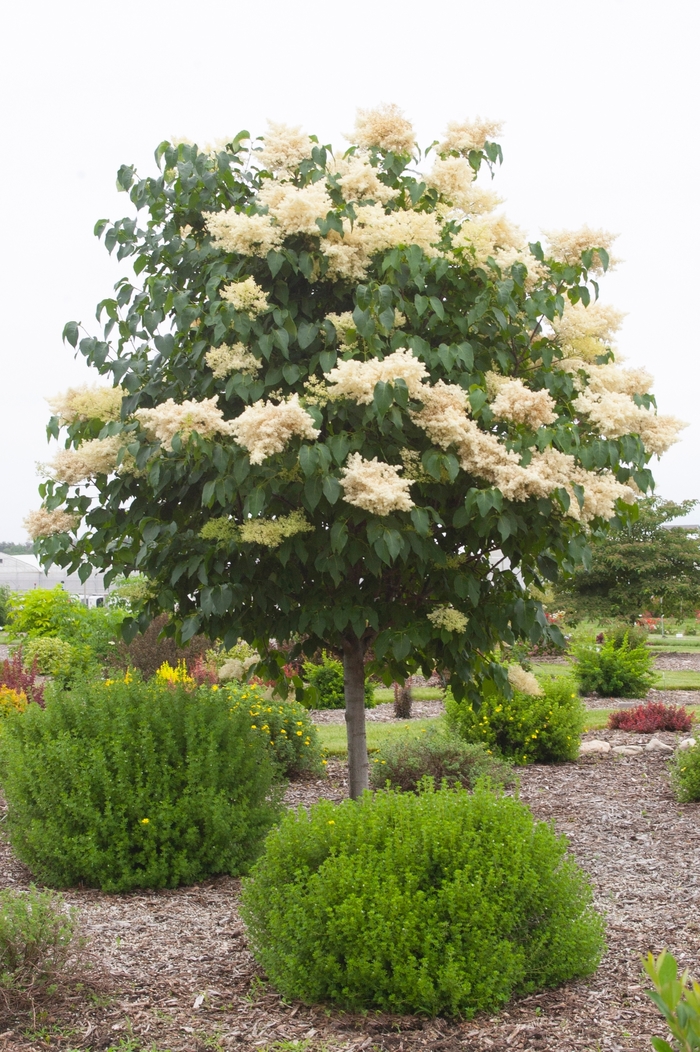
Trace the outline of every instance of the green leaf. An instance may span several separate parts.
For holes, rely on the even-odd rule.
[[[318,462],[317,447],[306,444],[302,444],[299,451],[299,462],[303,472],[306,477],[312,476],[316,469]]]
[[[337,501],[341,494],[342,490],[339,480],[331,475],[327,475],[323,480],[323,491],[324,495],[330,504],[334,505]]]
[[[79,323],[70,320],[64,327],[62,337],[64,341],[69,343],[74,349],[77,345],[79,334]]]
[[[296,383],[300,376],[301,372],[298,366],[292,363],[287,363],[282,370],[283,375],[288,384],[292,385]]]
[[[378,381],[375,386],[373,396],[373,403],[378,416],[383,417],[392,405],[393,401],[393,388],[391,384],[383,381]]]
[[[434,311],[441,320],[444,320],[445,314],[444,306],[441,300],[436,296],[430,296],[430,303]]]

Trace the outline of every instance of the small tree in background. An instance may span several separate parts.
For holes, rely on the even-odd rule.
[[[140,623],[163,610],[175,611],[170,626],[185,641],[201,631],[231,644],[245,638],[262,654],[258,675],[279,680],[291,654],[274,649],[273,641],[299,640],[297,650],[330,649],[343,658],[351,795],[357,796],[369,780],[364,718],[364,669],[380,669],[387,683],[433,667],[450,670],[453,695],[478,703],[483,681],[507,692],[506,672],[491,658],[496,641],[539,640],[549,631],[540,605],[527,590],[573,568],[586,551],[586,525],[632,515],[636,491],[652,485],[647,461],[674,441],[679,424],[656,414],[647,374],[616,368],[609,342],[621,316],[595,302],[598,276],[608,267],[611,237],[602,232],[550,233],[547,248],[528,242],[494,207],[498,200],[474,178],[501,158],[493,123],[452,123],[442,141],[421,154],[410,124],[395,107],[359,113],[350,150],[338,154],[298,130],[272,124],[263,141],[243,132],[214,150],[164,141],[157,150],[158,175],[142,179],[127,165],[117,175],[138,216],[97,224],[96,233],[134,269],[97,308],[105,320],[104,340],[81,334],[77,322],[67,323],[64,336],[114,387],[73,390],[55,399],[49,435],[68,435],[41,490],[44,504],[27,522],[44,558],[87,574],[94,566],[114,575],[139,570],[152,582]]]
[[[652,497],[638,501],[638,518],[614,522],[610,531],[596,530],[591,538],[590,557],[587,566],[579,566],[574,574],[555,588],[556,603],[564,607],[569,615],[578,618],[623,618],[634,622],[645,609],[676,616],[684,611],[690,615],[700,604],[700,527],[668,526],[674,519],[688,515],[699,502],[691,500],[677,503]]]

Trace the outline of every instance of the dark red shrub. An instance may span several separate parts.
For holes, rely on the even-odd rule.
[[[37,658],[34,659],[31,669],[25,671],[22,661],[22,648],[18,647],[10,659],[6,659],[0,666],[0,686],[4,686],[19,692],[24,692],[28,700],[35,702],[44,708],[44,686],[43,681],[37,682]]]
[[[212,644],[205,636],[197,635],[184,647],[179,647],[173,637],[159,637],[169,617],[168,613],[163,613],[153,620],[144,633],[136,636],[128,646],[121,640],[111,663],[125,671],[130,667],[140,671],[144,679],[149,679],[165,661],[175,669],[180,661],[184,661],[190,673],[197,658],[202,657]]]
[[[204,657],[200,653],[191,664],[189,668],[189,673],[195,681],[198,686],[205,685],[212,685],[217,683],[218,679],[216,667],[206,662]]]
[[[640,733],[651,733],[659,731],[690,731],[694,718],[693,714],[689,714],[684,706],[668,705],[661,702],[650,702],[628,709],[615,711],[610,714],[608,724],[609,728]]]

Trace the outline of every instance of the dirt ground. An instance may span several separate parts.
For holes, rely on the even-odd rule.
[[[67,901],[79,909],[87,944],[71,983],[31,1011],[5,1011],[0,1021],[0,1049],[24,1052],[53,1048],[90,1050],[107,1049],[130,1037],[136,1048],[192,1052],[265,1049],[283,1041],[303,1040],[306,1052],[377,1050],[500,1050],[504,1052],[650,1049],[649,1035],[665,1033],[655,1009],[644,993],[640,959],[668,947],[685,967],[700,971],[700,804],[677,805],[669,789],[666,760],[652,753],[629,758],[591,759],[553,767],[535,766],[521,770],[521,797],[540,819],[551,820],[569,839],[572,852],[592,877],[597,905],[607,917],[608,951],[596,976],[512,1003],[498,1014],[460,1022],[380,1015],[352,1016],[325,1008],[283,1003],[251,958],[237,910],[239,881],[225,878],[178,890],[109,896],[86,888],[65,892]],[[328,780],[292,784],[286,797],[291,806],[324,797],[340,801],[346,794],[345,765],[332,763]],[[0,887],[27,887],[32,876],[5,845],[0,845]],[[615,743],[645,741],[643,736],[604,731],[595,733]]]

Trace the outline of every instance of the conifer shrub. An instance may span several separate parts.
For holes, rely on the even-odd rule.
[[[693,723],[693,714],[687,712],[684,706],[670,705],[660,702],[649,702],[630,709],[618,710],[610,713],[608,721],[609,728],[639,733],[653,733],[659,731],[680,731],[687,732],[691,730]]]
[[[0,987],[4,993],[31,991],[53,980],[65,965],[71,953],[77,947],[77,916],[75,910],[67,908],[62,897],[51,891],[39,891],[33,886],[28,890],[0,889]]]
[[[447,725],[466,742],[481,743],[495,754],[521,765],[532,763],[558,763],[576,759],[585,720],[585,709],[578,695],[575,683],[570,677],[541,677],[539,683],[542,693],[534,696],[515,689],[510,699],[495,693],[484,696],[478,709],[468,701],[457,702],[449,691],[446,695]]]
[[[277,770],[281,776],[290,778],[324,773],[324,766],[318,733],[305,708],[295,701],[268,699],[261,687],[234,681],[223,687],[231,701],[232,708],[248,717],[251,728],[263,737]]]
[[[688,749],[676,750],[672,759],[670,769],[672,785],[677,799],[681,802],[695,802],[700,801],[700,743]]]
[[[653,654],[643,645],[634,645],[626,632],[622,638],[609,638],[600,647],[582,646],[575,649],[576,664],[574,670],[582,694],[598,693],[603,696],[616,697],[645,697],[655,680],[653,669]]]
[[[535,822],[529,810],[516,799],[501,797],[481,782],[472,796],[462,788],[434,790],[428,783],[419,794],[382,791],[337,805],[323,800],[307,811],[288,812],[266,841],[265,851],[243,886],[243,912],[254,954],[282,996],[310,1003],[330,1002],[348,1009],[470,1016],[480,1009],[494,1010],[513,996],[593,972],[603,949],[603,921],[593,910],[589,880],[566,854],[567,843],[548,824]]]
[[[512,768],[509,764],[490,754],[483,743],[470,744],[453,735],[431,729],[424,732],[418,737],[406,735],[387,741],[370,760],[370,782],[375,789],[387,786],[405,791],[417,791],[423,778],[430,777],[438,787],[444,782],[449,786],[460,785],[468,789],[473,788],[480,777],[487,777],[498,784],[507,784],[513,781]]]
[[[278,813],[277,793],[273,789],[274,769],[261,736],[251,728],[247,713],[234,711],[225,692],[141,682],[128,676],[116,683],[77,682],[71,691],[48,690],[45,710],[31,704],[22,716],[8,719],[0,743],[0,778],[8,805],[8,833],[15,852],[45,884],[61,887],[81,882],[112,893],[139,887],[172,887],[219,874],[238,874],[246,870]]]

